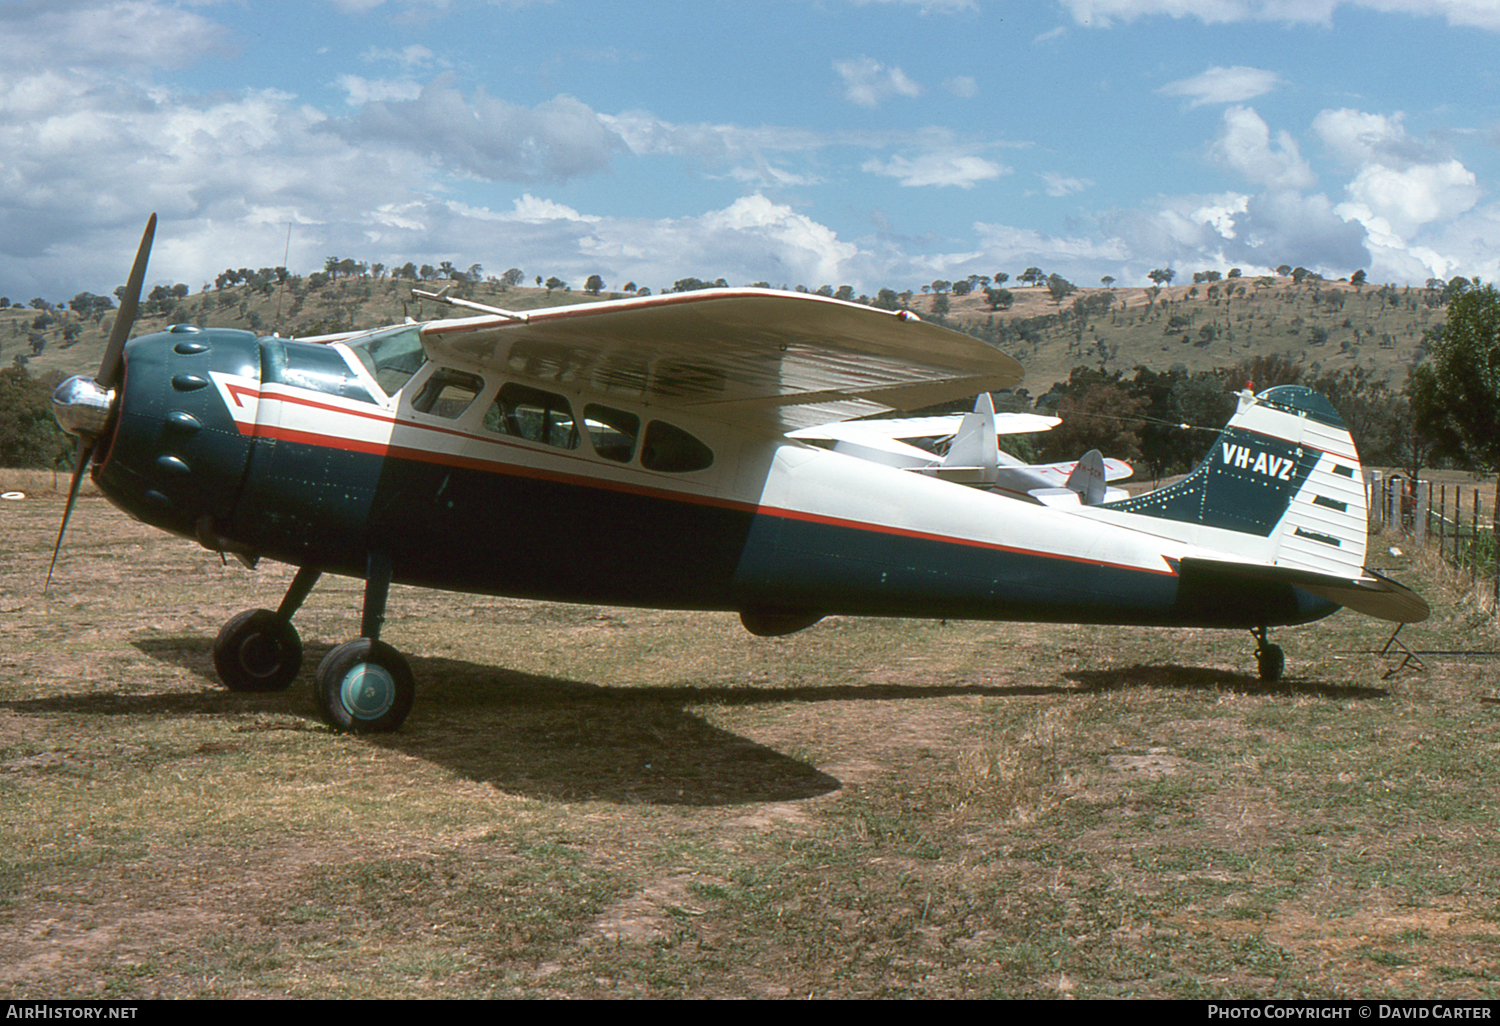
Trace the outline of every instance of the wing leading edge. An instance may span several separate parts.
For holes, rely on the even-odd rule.
[[[782,431],[886,411],[914,409],[1015,385],[1024,378],[1019,362],[983,342],[903,313],[895,313],[814,295],[754,289],[700,291],[528,311],[524,317],[495,315],[430,322],[422,328],[423,342],[433,359],[497,370],[509,376],[581,392],[585,391]]]

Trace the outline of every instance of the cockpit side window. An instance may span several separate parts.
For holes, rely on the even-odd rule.
[[[427,360],[421,344],[419,325],[405,325],[349,340],[346,344],[387,395],[395,395]]]
[[[485,428],[493,432],[566,449],[577,449],[579,442],[579,432],[567,399],[557,394],[511,382],[502,386],[495,401],[487,412],[484,421]]]
[[[440,368],[429,377],[411,403],[413,410],[455,420],[462,415],[484,389],[484,380],[475,374],[448,368]]]

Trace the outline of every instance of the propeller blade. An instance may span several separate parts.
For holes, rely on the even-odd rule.
[[[123,365],[122,354],[137,315],[140,296],[157,222],[157,215],[153,212],[149,218],[121,302],[96,380],[105,390],[117,387],[119,374]]]
[[[50,585],[58,558],[63,537],[69,522],[77,496],[80,490],[82,477],[88,466],[96,443],[79,438],[75,459],[75,467],[72,474],[64,513],[57,537],[48,571],[44,593],[50,590]]]

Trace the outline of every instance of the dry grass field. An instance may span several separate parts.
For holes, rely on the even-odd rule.
[[[784,640],[751,638],[733,616],[562,606],[395,588],[385,638],[409,655],[419,684],[416,710],[401,732],[375,739],[332,735],[319,722],[307,691],[311,666],[357,628],[359,582],[325,580],[296,620],[308,650],[303,677],[283,696],[233,696],[215,683],[209,650],[221,622],[240,609],[277,603],[291,571],[269,565],[254,573],[135,523],[94,497],[81,500],[50,595],[41,590],[62,500],[48,494],[0,504],[0,989],[5,998],[302,997],[1500,997],[1500,855],[1495,851],[1500,753],[1495,657],[1434,655],[1388,679],[1381,625],[1349,614],[1275,636],[1288,652],[1288,678],[1272,687],[1255,680],[1250,637],[1222,632],[833,619]],[[1385,559],[1433,601],[1434,618],[1401,634],[1416,649],[1500,653],[1494,620],[1430,563]]]

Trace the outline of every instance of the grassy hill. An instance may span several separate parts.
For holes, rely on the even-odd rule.
[[[1257,355],[1284,354],[1320,373],[1364,365],[1397,389],[1404,383],[1409,366],[1417,359],[1424,330],[1443,323],[1445,311],[1426,290],[1320,281],[1293,282],[1290,278],[1269,277],[1163,288],[1084,289],[1056,304],[1045,287],[1012,289],[1017,303],[1003,314],[991,313],[982,293],[949,298],[948,323],[973,330],[989,327],[1000,347],[1018,358],[1027,370],[1027,387],[1038,396],[1079,364],[1130,373],[1139,364],[1160,372],[1181,363],[1190,372],[1237,365]],[[929,317],[936,297],[915,297],[912,308]]]
[[[1193,371],[1232,366],[1259,354],[1283,353],[1319,372],[1366,366],[1398,389],[1419,352],[1423,331],[1442,323],[1445,311],[1428,290],[1266,276],[1163,288],[1082,289],[1056,304],[1045,287],[1014,287],[1015,306],[1003,312],[991,312],[982,291],[965,296],[913,294],[909,305],[918,314],[985,337],[1023,362],[1031,395],[1040,395],[1080,364],[1129,373],[1139,364],[1160,372],[1179,364]],[[208,290],[182,298],[168,311],[144,312],[135,329],[141,335],[184,319],[203,325],[305,335],[398,323],[406,315],[423,318],[461,315],[459,310],[409,299],[414,285],[433,290],[447,283],[353,277],[311,287],[303,277],[297,287],[263,292],[244,284]],[[91,372],[98,365],[115,312],[91,319],[57,308],[52,325],[36,326],[40,310],[13,306],[0,311],[0,366],[24,354],[31,374]],[[492,282],[458,284],[455,294],[510,310],[610,299],[619,295],[505,286]],[[933,311],[945,299],[950,307],[944,318]]]

